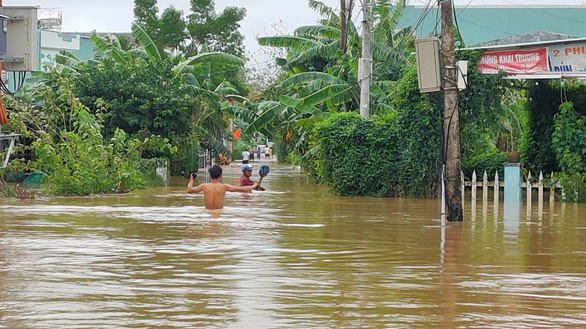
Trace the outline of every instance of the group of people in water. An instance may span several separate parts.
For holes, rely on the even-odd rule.
[[[261,154],[264,154],[266,159],[271,159],[272,157],[272,149],[270,146],[266,146],[265,145],[263,149],[262,150],[260,146],[258,146],[256,152],[255,151],[253,146],[250,150],[245,149],[242,153],[243,164],[246,164],[250,162],[254,162],[255,156],[255,152],[256,154],[257,159],[261,159]]]

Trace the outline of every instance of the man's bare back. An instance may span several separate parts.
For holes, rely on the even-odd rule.
[[[204,192],[204,201],[206,209],[222,209],[224,205],[225,194],[227,191],[234,192],[250,192],[258,185],[237,187],[229,184],[225,184],[221,182],[222,169],[218,166],[212,166],[209,170],[212,179],[210,183],[203,183],[193,188],[194,177],[190,174],[189,182],[187,186],[187,193],[195,193]]]

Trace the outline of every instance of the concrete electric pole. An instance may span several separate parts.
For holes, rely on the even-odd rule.
[[[370,93],[370,86],[372,78],[372,68],[371,47],[370,24],[370,0],[363,0],[363,10],[362,33],[362,56],[359,61],[359,72],[360,94],[360,115],[364,117],[369,117]]]
[[[461,179],[461,168],[459,130],[458,93],[457,78],[457,69],[455,65],[454,37],[453,24],[452,0],[439,0],[441,8],[442,34],[443,75],[444,93],[444,112],[443,116],[444,124],[444,143],[446,200],[447,216],[448,221],[463,221],[462,206]]]

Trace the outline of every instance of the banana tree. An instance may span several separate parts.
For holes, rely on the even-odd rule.
[[[110,58],[117,66],[134,68],[139,71],[150,70],[158,80],[157,84],[164,88],[171,88],[173,94],[180,98],[179,103],[165,101],[163,97],[168,97],[172,95],[158,95],[146,96],[161,98],[157,103],[163,106],[150,109],[160,113],[163,118],[176,112],[181,117],[189,115],[182,120],[189,123],[191,132],[183,135],[188,140],[195,140],[205,141],[206,146],[219,153],[229,154],[228,150],[224,147],[221,141],[223,135],[227,135],[227,118],[223,113],[223,100],[225,94],[236,92],[233,88],[229,88],[225,82],[218,82],[211,77],[219,76],[214,70],[212,63],[239,68],[245,63],[242,59],[233,55],[214,52],[206,52],[205,48],[197,55],[186,58],[179,55],[173,56],[159,50],[148,34],[139,25],[132,25],[132,32],[141,47],[126,51],[122,50],[115,40],[99,37],[95,34],[91,37],[97,47],[98,53],[95,58]],[[171,104],[178,104],[178,108],[168,109]]]
[[[361,39],[350,19],[344,29],[344,17],[336,15],[333,9],[318,1],[310,0],[310,6],[319,11],[324,18],[319,25],[301,27],[295,30],[293,35],[259,38],[259,45],[287,48],[287,58],[277,58],[276,62],[291,76],[278,86],[287,94],[279,99],[282,108],[278,110],[274,109],[261,114],[251,127],[257,129],[269,124],[285,127],[283,133],[283,141],[294,135],[301,137],[305,136],[305,130],[309,125],[331,113],[354,110],[358,108],[359,87],[357,81],[358,60],[361,55]],[[387,113],[393,111],[389,97],[390,91],[411,65],[409,57],[414,47],[414,37],[409,28],[397,30],[397,23],[405,8],[405,0],[400,0],[395,6],[388,0],[374,1],[371,13],[372,31],[372,52],[374,63],[374,72],[373,81],[370,87],[375,113]],[[341,43],[347,43],[346,47],[341,47]]]

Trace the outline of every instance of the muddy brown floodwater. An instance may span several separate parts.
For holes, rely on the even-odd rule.
[[[528,218],[523,208],[518,218],[504,220],[502,208],[495,217],[492,206],[465,207],[465,222],[441,224],[439,199],[404,199],[350,198],[333,196],[291,167],[270,162],[271,172],[263,182],[266,192],[228,194],[224,211],[212,212],[204,210],[202,194],[185,194],[186,179],[174,177],[169,187],[150,189],[127,194],[86,197],[55,197],[21,201],[0,199],[0,328],[419,328],[586,328],[586,205],[557,203]],[[240,165],[225,166],[224,182],[238,184]]]

